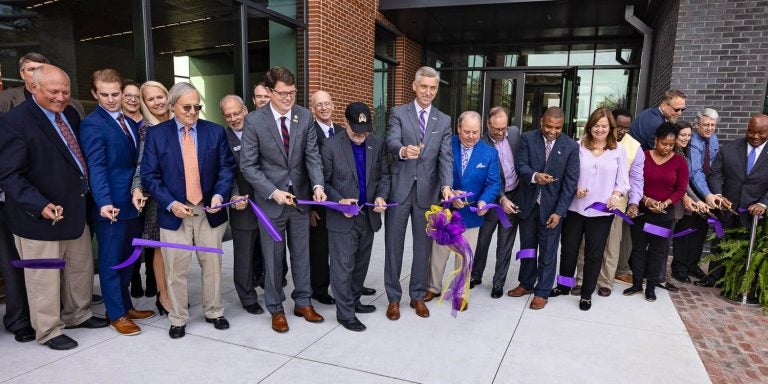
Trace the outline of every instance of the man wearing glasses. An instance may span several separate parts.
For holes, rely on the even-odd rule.
[[[682,91],[675,89],[671,89],[664,92],[657,107],[648,108],[640,113],[632,124],[630,131],[631,135],[640,142],[643,150],[649,150],[653,148],[655,144],[654,132],[658,126],[665,122],[676,122],[686,108],[686,96]]]
[[[175,117],[148,130],[141,166],[142,184],[157,201],[161,241],[220,249],[228,214],[219,207],[225,201],[229,199],[235,174],[236,165],[223,127],[211,122],[199,119],[200,106],[200,94],[194,86],[186,82],[181,82],[174,85],[168,92],[168,103]],[[189,319],[187,276],[193,251],[173,248],[164,248],[163,255],[170,302],[169,317],[171,325],[168,336],[175,339],[185,336],[185,326]],[[221,301],[221,254],[197,251],[196,255],[202,271],[202,309],[206,322],[213,324],[216,329],[224,330],[229,328],[229,323],[223,315],[224,307]]]
[[[311,301],[312,291],[310,280],[309,249],[309,209],[305,206],[296,206],[296,199],[320,201],[326,201],[321,160],[311,111],[295,104],[297,90],[293,74],[287,68],[273,67],[265,74],[265,85],[271,92],[269,104],[248,114],[245,121],[240,159],[240,166],[243,176],[254,188],[253,201],[262,208],[284,240],[278,242],[273,240],[263,225],[259,228],[265,264],[265,304],[272,317],[272,328],[277,332],[287,332],[289,328],[282,304],[285,298],[281,283],[287,231],[294,290],[291,295],[295,303],[294,314],[310,322],[321,322],[325,319],[313,309]]]

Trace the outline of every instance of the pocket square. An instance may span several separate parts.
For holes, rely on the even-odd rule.
[[[482,163],[479,164],[475,167],[479,169],[486,168],[486,165]]]

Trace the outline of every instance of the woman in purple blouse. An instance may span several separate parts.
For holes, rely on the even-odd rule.
[[[583,278],[579,308],[585,311],[591,308],[591,296],[595,289],[603,260],[603,255],[613,219],[612,214],[589,208],[593,203],[604,203],[608,209],[616,209],[620,198],[629,191],[629,184],[626,154],[622,145],[618,143],[614,134],[616,124],[610,109],[600,107],[591,114],[586,125],[584,137],[580,140],[580,173],[576,195],[569,207],[569,211],[563,222],[561,238],[561,258],[559,270],[558,285],[550,292],[550,298],[569,293],[571,288],[563,282],[574,276],[576,268],[578,251],[583,238],[585,242]]]

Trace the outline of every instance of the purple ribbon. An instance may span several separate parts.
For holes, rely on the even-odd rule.
[[[492,203],[484,205],[483,210],[495,209],[495,210],[500,222],[504,228],[510,228],[512,225],[507,216],[505,211],[504,211],[503,207],[498,204]],[[474,207],[470,207],[470,211],[475,213],[481,209]]]
[[[392,203],[388,203],[382,206],[385,207],[392,207],[397,206],[400,204],[398,203],[394,202]],[[372,203],[367,203],[367,202],[363,205],[371,207],[377,207],[376,205]]]
[[[133,252],[130,257],[120,264],[110,267],[112,269],[122,269],[134,263],[140,256],[142,252],[142,247],[145,246],[157,248],[172,248],[188,250],[221,254],[224,253],[222,249],[181,244],[165,242],[134,238],[131,243],[135,247]]]
[[[344,214],[353,215],[358,215],[360,208],[357,204],[341,204],[336,202],[326,201],[322,201],[318,202],[310,200],[296,200],[297,204],[306,205],[314,205],[323,206],[327,208],[335,210]]]
[[[717,218],[713,217],[709,217],[706,222],[711,225],[712,225],[713,229],[716,234],[717,238],[722,238],[724,234],[722,224]]]
[[[265,229],[270,235],[274,241],[278,242],[283,240],[280,234],[274,226],[274,225],[263,211],[256,203],[249,199],[248,201],[251,207],[259,222]]]
[[[447,206],[449,205],[455,200],[464,198],[474,196],[474,192],[468,192],[454,196],[451,197],[443,202],[443,206]]]
[[[211,209],[218,209],[226,207],[246,200],[244,197],[239,199],[221,204],[215,207],[205,207],[204,209],[208,210]]]
[[[685,230],[673,234],[672,230],[662,227],[654,225],[649,223],[645,223],[643,231],[654,235],[666,238],[675,238],[684,236],[696,231],[697,230],[693,228],[689,228]]]
[[[522,259],[535,258],[536,256],[536,249],[532,249],[528,248],[530,249],[522,249],[516,253],[516,260]]]
[[[634,223],[625,213],[618,209],[609,209],[605,203],[599,202],[594,202],[594,203],[585,208],[584,211],[588,209],[592,209],[603,212],[608,213],[612,213],[618,216],[623,220],[632,226]]]
[[[559,275],[558,275],[556,279],[558,285],[565,286],[571,288],[572,288],[576,285],[575,280],[573,277],[567,277]]]
[[[53,258],[48,258],[44,259],[39,259],[17,260],[11,260],[11,265],[17,268],[40,269],[63,269],[65,266],[65,262],[63,259]]]

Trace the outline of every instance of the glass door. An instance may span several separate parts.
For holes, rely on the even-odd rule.
[[[482,113],[485,121],[488,115],[488,111],[493,107],[498,106],[506,107],[510,112],[510,124],[520,127],[522,122],[523,99],[521,96],[524,90],[524,72],[516,71],[505,71],[503,72],[485,72],[483,86],[483,96]],[[483,124],[483,131],[487,127]]]

